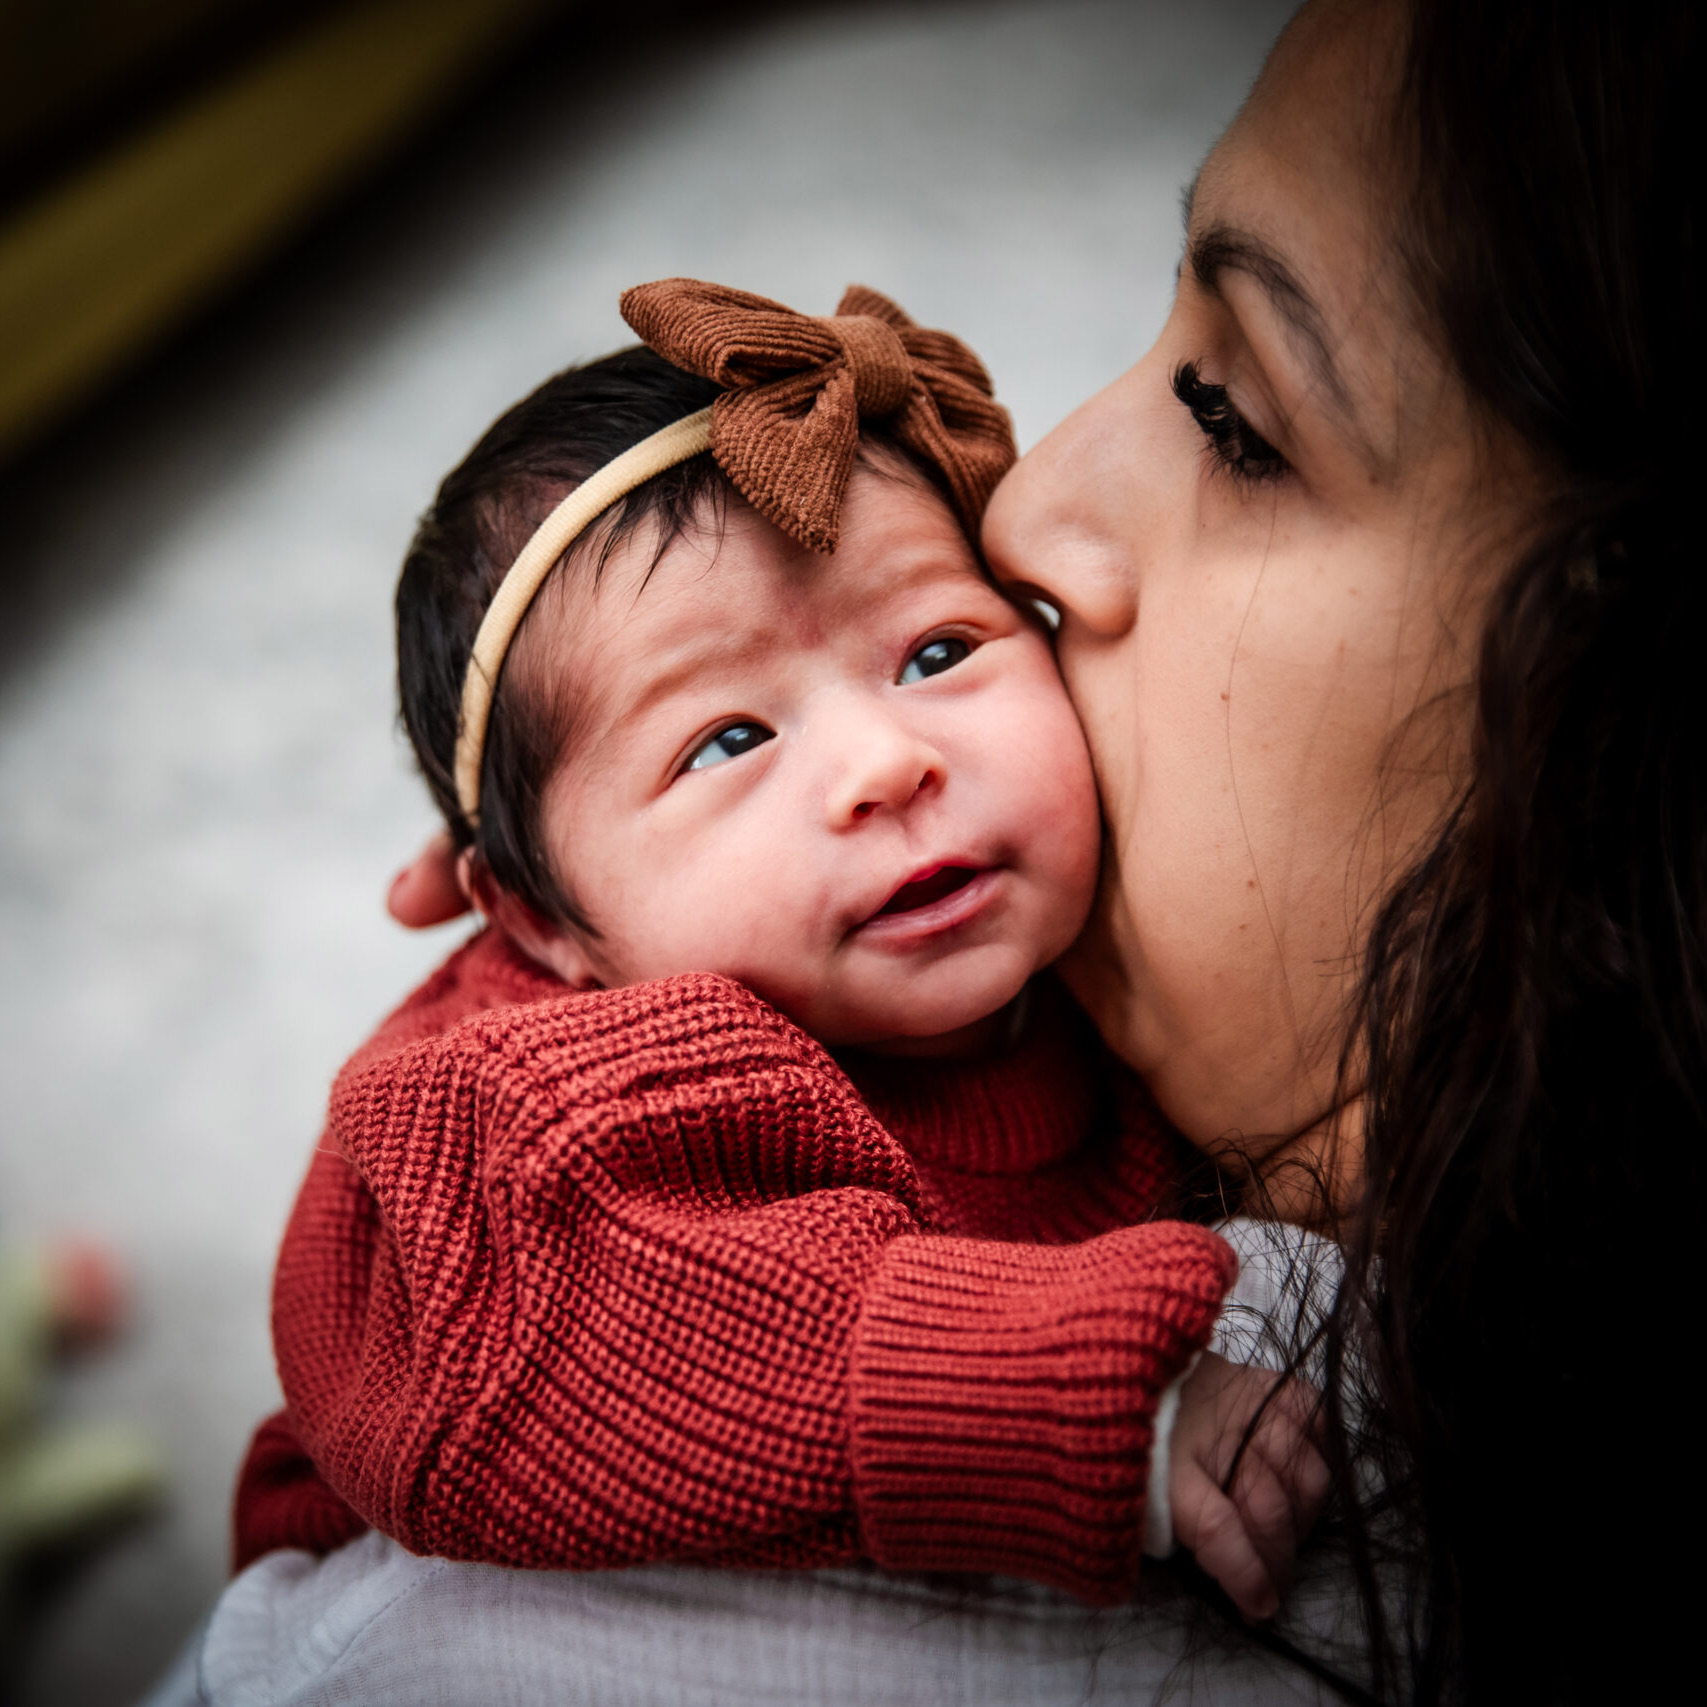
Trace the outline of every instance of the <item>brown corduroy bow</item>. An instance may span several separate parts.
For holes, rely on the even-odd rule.
[[[712,407],[712,455],[743,496],[766,518],[814,552],[833,552],[839,538],[841,508],[863,421],[882,424],[897,443],[941,471],[963,525],[975,536],[987,498],[1016,457],[1009,416],[993,399],[991,383],[979,359],[953,335],[916,326],[892,301],[862,286],[849,287],[834,317],[810,318],[755,294],[680,277],[631,288],[620,298],[623,317],[646,344],[675,365],[727,388]]]

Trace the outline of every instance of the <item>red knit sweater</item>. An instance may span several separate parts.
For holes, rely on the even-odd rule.
[[[739,985],[705,974],[596,994],[570,994],[488,931],[453,956],[346,1066],[333,1091],[329,1127],[291,1217],[276,1276],[273,1334],[289,1412],[258,1435],[238,1503],[239,1557],[282,1544],[333,1545],[368,1522],[418,1552],[526,1567],[595,1568],[662,1560],[805,1567],[869,1558],[889,1569],[1014,1573],[1112,1602],[1135,1582],[1155,1403],[1207,1338],[1235,1264],[1206,1229],[1166,1220],[1178,1143],[1062,998],[1046,995],[1014,1052],[973,1066],[856,1059],[843,1065]],[[293,1430],[323,1478],[302,1476]]]

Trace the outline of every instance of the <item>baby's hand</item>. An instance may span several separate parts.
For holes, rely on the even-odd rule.
[[[1207,1351],[1182,1386],[1170,1451],[1169,1491],[1175,1538],[1221,1586],[1248,1619],[1272,1617],[1290,1583],[1295,1554],[1317,1518],[1329,1490],[1329,1471],[1315,1443],[1319,1397],[1308,1385],[1254,1366],[1234,1364]],[[1222,1488],[1251,1420],[1278,1382],[1281,1389],[1263,1411],[1228,1488]]]

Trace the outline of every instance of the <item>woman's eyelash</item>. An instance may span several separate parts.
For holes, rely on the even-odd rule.
[[[1285,457],[1255,430],[1232,405],[1225,387],[1202,379],[1196,361],[1186,361],[1173,371],[1172,392],[1191,414],[1216,461],[1237,479],[1257,483],[1277,478],[1289,469]]]

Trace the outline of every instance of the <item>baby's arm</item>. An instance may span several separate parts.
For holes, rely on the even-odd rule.
[[[291,1220],[274,1296],[277,1349],[293,1419],[313,1460],[362,1516],[417,1551],[517,1565],[589,1568],[670,1559],[813,1566],[865,1555],[893,1568],[1024,1574],[1106,1602],[1132,1591],[1156,1402],[1206,1341],[1234,1263],[1207,1230],[1160,1222],[1057,1248],[945,1237],[927,1230],[910,1163],[821,1050],[737,985],[697,977],[498,1011],[406,1048],[360,1060],[339,1080],[330,1137]]]

